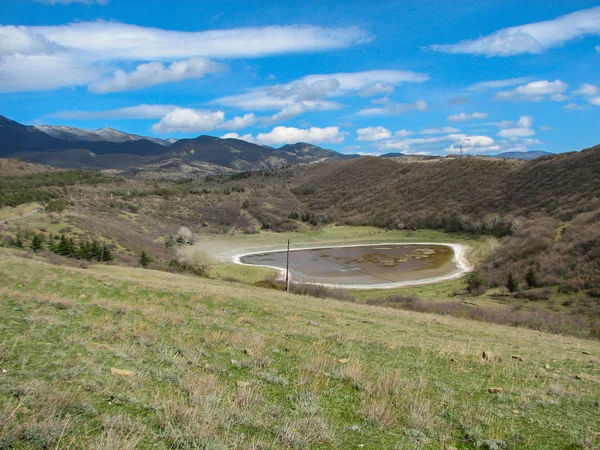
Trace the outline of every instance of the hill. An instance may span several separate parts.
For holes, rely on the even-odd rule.
[[[535,159],[544,156],[552,155],[552,153],[541,151],[527,151],[525,152],[506,152],[495,155],[494,157],[500,158],[515,159],[521,159],[526,160]]]
[[[306,143],[289,144],[277,149],[259,145],[236,139],[222,139],[210,136],[201,136],[195,139],[167,140],[125,133],[111,128],[102,128],[98,130],[90,130],[61,126],[25,126],[0,115],[0,140],[4,144],[0,152],[0,157],[16,157],[24,160],[63,168],[105,170],[132,172],[154,176],[175,177],[244,171],[271,169],[293,164],[343,159],[347,156]]]
[[[0,431],[0,442],[7,448],[59,448],[66,443],[75,448],[216,448],[252,446],[256,448],[451,448],[589,448],[596,442],[597,400],[600,395],[597,370],[600,347],[596,342],[438,316],[298,296],[262,289],[147,270],[95,265],[84,269],[51,266],[35,258],[21,258],[13,251],[0,249]]]

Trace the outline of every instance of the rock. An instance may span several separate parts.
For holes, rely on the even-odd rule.
[[[343,364],[345,364],[349,362],[349,359],[340,359],[337,361]]]
[[[586,355],[590,355],[591,353],[586,351],[582,351],[582,354]]]
[[[512,355],[511,358],[514,359],[521,361],[523,361],[522,357],[518,355]]]
[[[481,355],[481,358],[486,361],[494,361],[498,359],[494,353],[490,352],[483,351]]]
[[[488,391],[490,393],[496,394],[501,393],[503,392],[503,388],[499,387],[492,387],[494,388],[489,388]]]
[[[308,321],[308,325],[313,326],[317,326],[317,323],[313,321]]]
[[[250,386],[250,383],[245,381],[237,381],[236,384],[237,387],[240,388],[246,388]]]
[[[545,367],[546,370],[548,370],[552,367],[548,364],[546,364]]]
[[[518,409],[517,411],[516,409],[512,411],[513,414],[518,415],[520,413]]]
[[[131,376],[132,374],[132,372],[128,370],[119,369],[115,368],[110,368],[110,373],[114,375],[123,376]]]
[[[254,354],[250,349],[246,348],[245,350],[244,348],[244,353],[251,357],[254,357]]]

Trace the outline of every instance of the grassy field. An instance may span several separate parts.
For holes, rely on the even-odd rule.
[[[117,266],[95,266],[85,269],[51,266],[29,253],[0,249],[0,448],[91,448],[114,449],[155,448],[346,448],[586,449],[600,447],[600,346],[598,342],[438,316],[299,296],[233,283]]]

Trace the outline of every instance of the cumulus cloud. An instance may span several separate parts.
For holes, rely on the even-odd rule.
[[[263,145],[275,146],[299,142],[322,143],[340,143],[344,141],[346,133],[339,130],[339,127],[323,127],[325,128],[312,127],[305,129],[291,127],[280,126],[273,128],[269,133],[261,133],[254,137],[250,134],[242,135],[235,133],[227,133],[222,138],[230,138],[241,139],[246,141]]]
[[[442,127],[438,128],[428,128],[420,130],[419,134],[442,134],[457,133],[461,132],[461,130],[457,128],[453,127]]]
[[[175,133],[173,132],[187,133],[204,132],[219,129],[239,130],[254,125],[259,119],[252,113],[225,121],[225,112],[218,110],[214,111],[198,109],[176,107],[165,114],[152,128],[156,133]]]
[[[376,141],[391,138],[392,134],[391,131],[381,126],[371,127],[361,128],[356,130],[357,136],[357,141]]]
[[[0,26],[0,91],[44,90],[93,84],[91,90],[98,92],[110,92],[141,88],[164,82],[173,82],[188,78],[197,78],[223,67],[205,58],[256,58],[270,55],[341,48],[368,42],[372,37],[358,28],[328,28],[312,26],[276,26],[193,32],[173,31],[114,22],[97,21],[73,23],[64,25],[27,27],[21,26]],[[119,66],[128,61],[140,63],[134,71],[128,73]]]
[[[572,92],[576,95],[587,96],[595,96],[599,94],[600,93],[600,89],[596,86],[592,84],[587,83],[583,83],[585,84],[580,85],[580,88]]]
[[[224,122],[224,111],[213,111],[199,110],[188,108],[177,108],[164,116],[159,123],[153,125],[152,130],[158,133],[171,133],[176,132],[189,133],[213,130],[219,125]]]
[[[589,99],[589,101],[592,105],[599,106],[600,106],[600,96]]]
[[[289,83],[257,88],[247,93],[223,97],[216,99],[211,103],[244,109],[263,110],[278,109],[289,104],[291,99],[295,102],[317,100],[329,97],[352,95],[359,95],[367,89],[375,89],[379,86],[396,86],[406,83],[420,83],[429,79],[429,75],[408,71],[386,70],[375,71],[323,74],[309,75]]]
[[[337,102],[324,100],[304,101],[300,101],[290,100],[289,104],[283,108],[279,112],[268,118],[263,119],[264,122],[268,124],[287,120],[309,111],[324,111],[341,109],[343,105]]]
[[[528,82],[530,78],[524,77],[514,78],[498,80],[485,81],[476,83],[466,88],[471,91],[478,91],[493,90],[502,89],[514,86]]]
[[[258,120],[254,114],[250,113],[240,117],[236,117],[228,121],[225,121],[217,127],[223,129],[238,130],[243,129],[256,124]]]
[[[179,108],[175,105],[144,104],[134,106],[115,109],[102,111],[62,111],[51,115],[51,117],[63,119],[85,120],[98,119],[154,119],[163,117],[172,111]]]
[[[479,112],[475,112],[471,114],[461,112],[461,113],[448,116],[446,120],[457,123],[462,122],[473,120],[477,120],[484,119],[488,117],[487,113]]]
[[[501,101],[518,101],[537,102],[549,99],[557,101],[564,101],[567,97],[563,94],[567,89],[569,85],[558,79],[554,81],[541,80],[532,82],[522,85],[510,90],[502,91],[498,92],[494,98]]]
[[[599,45],[595,47],[596,50],[599,54],[600,52],[600,45]]]
[[[96,93],[105,93],[139,89],[164,83],[179,81],[192,78],[200,78],[207,74],[219,72],[227,69],[224,65],[202,57],[195,57],[187,60],[174,62],[166,67],[161,62],[153,62],[138,65],[134,71],[128,73],[122,70],[117,70],[110,78],[96,82],[90,85],[89,90]]]
[[[255,111],[280,110],[265,123],[270,123],[286,120],[308,111],[319,110],[333,110],[342,108],[343,104],[327,99],[344,96],[353,96],[380,93],[388,90],[388,86],[396,86],[406,83],[420,83],[429,79],[428,75],[409,71],[383,70],[373,71],[309,75],[286,84],[281,84],[256,88],[246,93],[223,97],[213,100],[211,104]],[[417,109],[422,108],[425,102],[416,104]],[[391,105],[386,105],[386,108],[393,109]]]
[[[359,116],[393,115],[411,111],[418,111],[423,112],[428,110],[428,105],[425,100],[420,99],[412,103],[400,103],[390,102],[379,108],[366,108],[361,110],[356,113]]]
[[[447,53],[469,54],[490,56],[508,56],[528,53],[533,54],[540,53],[550,48],[561,46],[565,43],[587,35],[600,35],[600,6],[588,9],[582,10],[556,18],[557,19],[506,28],[475,40],[466,40],[455,44],[430,46],[431,50]]]

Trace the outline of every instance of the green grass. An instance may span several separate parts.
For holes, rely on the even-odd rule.
[[[498,448],[531,449],[596,448],[598,443],[600,387],[598,342],[450,318],[293,295],[225,282],[116,266],[96,266],[84,269],[51,266],[29,254],[0,248],[0,448],[364,448]],[[130,376],[112,375],[111,367],[131,371]],[[482,359],[482,351],[495,356]]]

